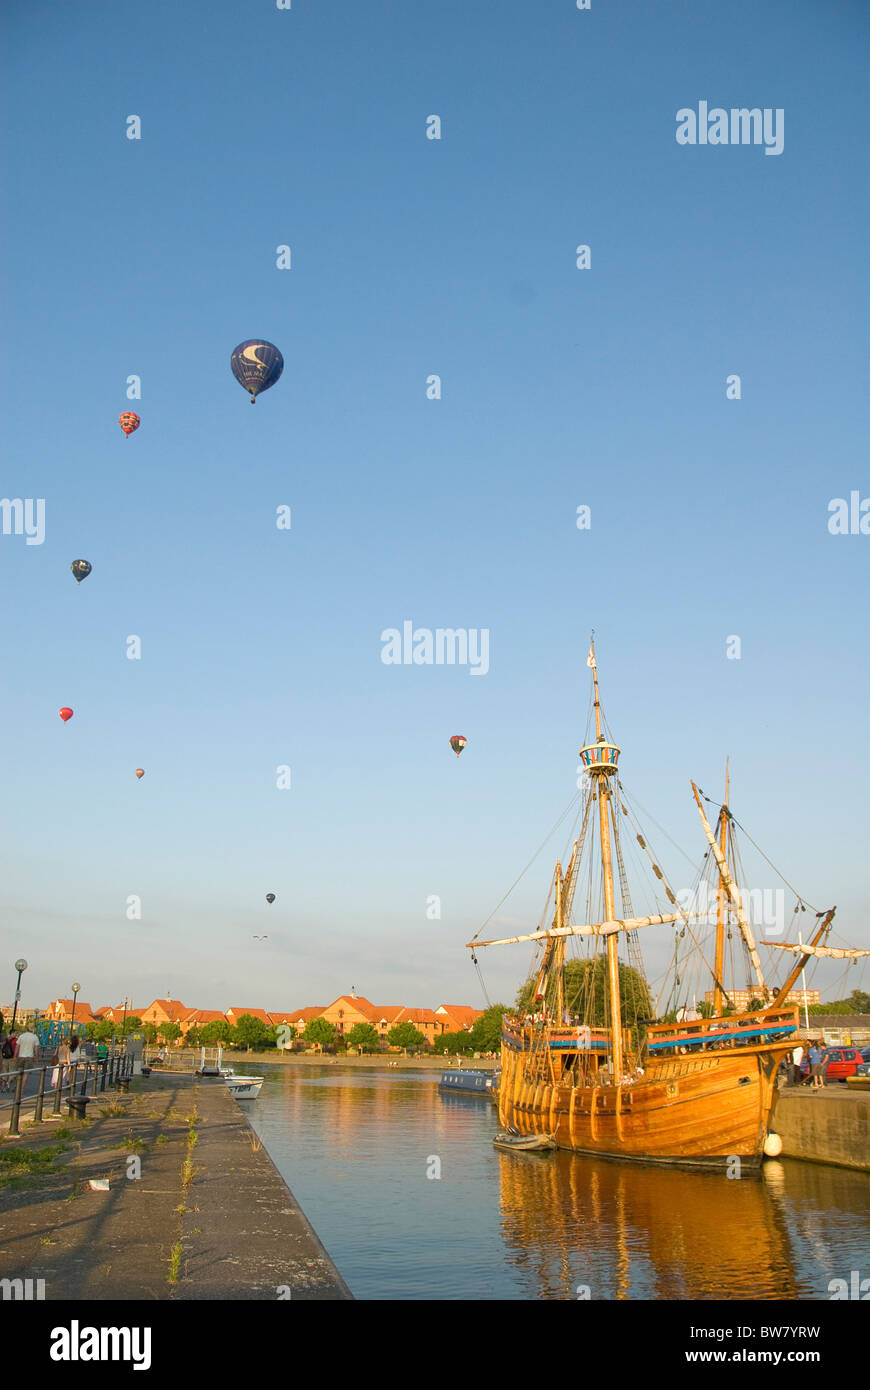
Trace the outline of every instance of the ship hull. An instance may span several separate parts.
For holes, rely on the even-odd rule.
[[[502,1081],[499,1091],[499,1119],[505,1127],[513,1126],[522,1134],[553,1134],[559,1149],[634,1162],[723,1169],[739,1157],[741,1169],[760,1167],[768,1129],[778,1063],[791,1049],[784,1044],[732,1049],[726,1052],[651,1060],[642,1077],[616,1087],[561,1084],[541,1078],[542,1055],[502,1045]]]

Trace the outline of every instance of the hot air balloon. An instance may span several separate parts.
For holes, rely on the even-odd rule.
[[[266,901],[271,904],[275,901],[276,895],[273,893],[268,893],[266,896]]]
[[[79,584],[91,573],[92,567],[88,561],[80,559],[73,562],[70,567],[73,575]]]
[[[451,747],[458,757],[466,746],[467,740],[463,735],[457,735],[451,737],[449,741]]]
[[[72,718],[74,711],[68,707],[62,707],[58,712],[62,721],[66,722]]]
[[[119,417],[119,423],[127,438],[133,432],[138,429],[141,422],[137,414],[133,412],[125,411]]]
[[[138,767],[135,771],[136,778],[140,780],[144,775],[144,769]]]
[[[231,368],[236,379],[250,395],[252,403],[256,404],[256,396],[276,383],[282,374],[284,366],[283,358],[279,350],[271,343],[261,340],[246,340],[235,348],[231,356]]]

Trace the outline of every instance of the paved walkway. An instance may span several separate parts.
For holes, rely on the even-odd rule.
[[[128,1096],[107,1092],[91,1103],[85,1125],[67,1118],[22,1128],[22,1139],[0,1141],[0,1175],[10,1171],[5,1158],[63,1143],[69,1146],[41,1176],[27,1175],[0,1189],[0,1279],[44,1279],[46,1300],[209,1300],[342,1300],[352,1296],[223,1082],[189,1076],[153,1074],[135,1081]],[[91,1180],[109,1180],[109,1191],[90,1189]]]

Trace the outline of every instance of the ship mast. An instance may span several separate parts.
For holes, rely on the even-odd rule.
[[[721,1017],[723,1006],[723,992],[722,985],[724,966],[725,908],[727,895],[720,876],[718,887],[716,943],[715,948],[714,989],[713,1016]],[[720,849],[723,857],[727,862],[728,854],[728,829],[729,819],[728,812],[729,790],[729,764],[726,758],[726,774],[725,797],[721,812],[720,837]]]
[[[771,993],[765,982],[751,927],[745,915],[739,892],[730,873],[726,859],[717,843],[702,806],[698,789],[692,780],[691,785],[707,840],[712,850],[720,871],[720,882],[726,891],[737,916],[738,924],[746,946],[759,988],[762,1001],[767,1007]]]
[[[596,743],[582,748],[580,754],[586,769],[595,780],[595,791],[598,802],[603,878],[605,920],[612,921],[615,915],[614,891],[609,820],[610,800],[609,777],[616,774],[619,748],[607,742],[602,733],[599,690],[593,640],[590,644],[588,663],[593,670]],[[617,933],[610,933],[607,938],[608,983],[611,1008],[613,1085],[619,1085],[622,1079],[624,1066]]]

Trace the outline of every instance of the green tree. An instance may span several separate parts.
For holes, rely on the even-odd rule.
[[[497,1004],[489,1007],[474,1023],[470,1033],[470,1038],[472,1045],[472,1051],[486,1052],[500,1050],[502,1030],[502,1020],[505,1014],[514,1012],[508,1005]]]
[[[274,1040],[270,1036],[270,1028],[265,1022],[249,1014],[243,1014],[237,1020],[235,1027],[238,1043],[249,1049],[259,1049]]]
[[[219,1019],[210,1022],[203,1026],[200,1032],[201,1045],[227,1044],[233,1042],[235,1035],[235,1030],[226,1019]]]
[[[197,1048],[202,1046],[201,1029],[196,1025],[192,1025],[185,1036],[185,1043],[187,1047]]]
[[[347,1035],[347,1042],[349,1046],[361,1047],[363,1051],[376,1051],[379,1046],[379,1038],[378,1031],[371,1023],[356,1023]]]
[[[144,1024],[142,1029],[146,1043],[153,1045],[157,1040],[157,1028],[155,1024],[150,1022]]]
[[[141,1031],[143,1027],[142,1020],[138,1016],[132,1015],[128,1015],[125,1021],[122,1015],[121,1021],[115,1024],[115,1030],[116,1036],[126,1036],[133,1032]]]
[[[337,1038],[337,1030],[334,1025],[323,1017],[319,1017],[308,1020],[303,1035],[304,1040],[310,1043],[317,1044],[323,1047],[334,1046]]]
[[[400,1047],[404,1049],[425,1045],[426,1041],[425,1036],[409,1021],[403,1021],[394,1025],[387,1034],[387,1041],[391,1046]]]
[[[109,1041],[114,1036],[115,1026],[110,1020],[100,1020],[89,1026],[91,1029],[89,1035],[94,1041],[99,1042]]]
[[[470,1055],[475,1049],[472,1043],[470,1032],[464,1030],[455,1032],[446,1032],[437,1037],[433,1045],[433,1050],[436,1054],[453,1055]]]
[[[182,1031],[180,1026],[174,1019],[160,1024],[157,1031],[160,1037],[167,1043],[174,1043],[181,1035]]]
[[[592,1027],[608,1027],[607,992],[608,969],[606,956],[600,955],[592,959],[572,959],[566,962],[563,968],[565,1006],[569,1013],[580,1015],[585,1023]],[[629,1026],[636,1021],[652,1021],[652,1005],[646,981],[633,967],[619,963],[619,976],[621,1008],[624,1025]],[[516,1006],[517,1012],[534,1012],[534,992],[536,976],[532,975],[518,992]],[[548,985],[547,998],[551,999],[552,985]]]

